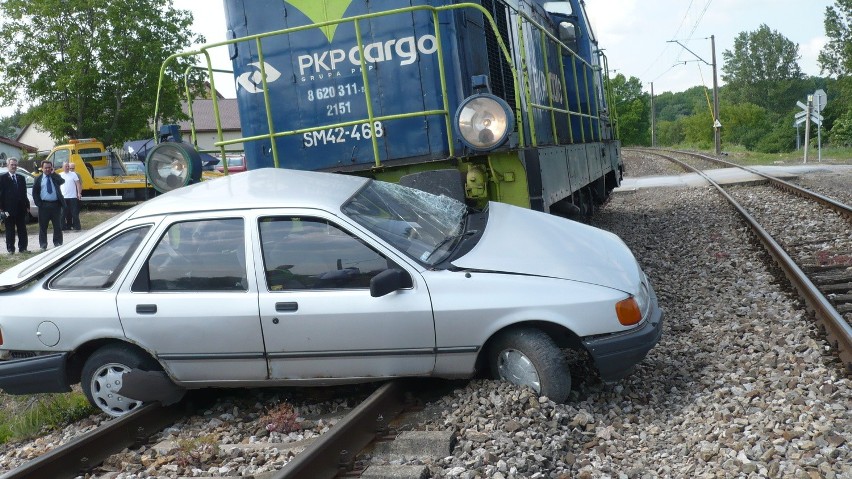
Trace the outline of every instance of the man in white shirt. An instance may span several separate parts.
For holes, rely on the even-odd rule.
[[[79,216],[80,208],[80,203],[82,196],[82,189],[81,180],[78,174],[70,169],[71,164],[67,161],[63,163],[63,171],[59,174],[65,181],[61,187],[62,193],[65,199],[65,204],[62,211],[62,227],[63,231],[70,230],[75,230],[79,231],[81,228]]]

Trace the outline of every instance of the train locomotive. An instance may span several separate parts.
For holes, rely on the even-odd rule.
[[[227,47],[232,62],[243,137],[215,142],[223,158],[233,146],[244,150],[247,169],[274,167],[364,175],[455,197],[477,207],[495,200],[560,215],[588,215],[620,184],[623,168],[606,62],[587,19],[582,0],[480,0],[466,3],[443,0],[225,0],[228,40],[169,57],[206,56],[212,85],[209,50]],[[174,187],[154,180],[161,191]],[[174,144],[168,148],[184,150],[186,145]],[[149,158],[157,162],[156,147]],[[162,162],[173,160],[173,151]]]

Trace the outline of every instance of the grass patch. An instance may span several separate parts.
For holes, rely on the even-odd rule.
[[[58,429],[72,422],[80,420],[98,412],[89,403],[81,391],[59,394],[43,394],[28,396],[4,396],[2,413],[0,411],[0,443],[32,439],[47,431]]]

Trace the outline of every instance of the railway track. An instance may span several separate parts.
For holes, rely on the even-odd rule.
[[[141,444],[147,441],[149,437],[171,424],[184,414],[178,405],[163,407],[156,404],[148,404],[116,420],[107,422],[95,429],[1,476],[2,479],[71,478],[98,465],[109,456],[127,447]]]
[[[363,450],[377,439],[385,445],[378,450],[390,450],[386,444],[393,442],[396,431],[392,426],[393,422],[407,406],[409,410],[414,402],[411,389],[404,386],[402,381],[392,381],[381,386],[361,403],[350,411],[328,431],[305,447],[277,471],[267,473],[262,477],[269,479],[360,477],[371,465],[358,460]],[[143,407],[80,436],[65,444],[2,475],[0,479],[65,478],[81,477],[99,477],[96,468],[108,458],[128,447],[139,447],[150,442],[151,438],[187,414],[185,405],[180,404],[164,407],[157,404],[148,404]],[[424,444],[422,436],[419,444]]]
[[[666,152],[644,149],[639,151],[652,154],[676,163],[685,169],[699,174],[726,198],[749,226],[804,301],[836,350],[847,371],[852,372],[852,252],[849,241],[843,241],[844,231],[847,236],[852,229],[852,207],[821,194],[813,192],[792,183],[747,167],[697,153],[665,150]],[[739,168],[758,176],[771,186],[809,202],[820,204],[805,229],[817,230],[816,237],[791,234],[781,241],[775,239],[783,229],[790,231],[794,230],[790,222],[774,227],[774,236],[756,218],[755,209],[767,209],[768,196],[745,192],[742,187],[723,187],[704,172],[687,161],[673,157],[672,154],[696,158],[700,162]],[[823,216],[831,220],[832,214],[843,218],[840,228],[834,227],[820,228],[819,223]],[[742,205],[743,201],[751,204],[747,207]]]

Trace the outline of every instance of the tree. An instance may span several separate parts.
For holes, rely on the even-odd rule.
[[[650,145],[650,117],[649,96],[642,91],[641,81],[635,77],[626,78],[623,74],[617,74],[611,81],[615,106],[618,115],[620,139],[624,145]]]
[[[14,139],[21,125],[21,119],[23,114],[18,108],[11,116],[0,118],[0,136]]]
[[[727,100],[733,103],[751,103],[764,108],[768,111],[779,114],[787,111],[789,105],[794,104],[796,97],[795,93],[804,77],[798,64],[798,44],[794,43],[778,32],[763,24],[754,32],[742,32],[735,38],[733,51],[727,49],[723,53],[723,79],[726,83]]]
[[[657,117],[658,121],[674,121],[691,115],[696,113],[696,104],[702,110],[707,107],[706,101],[705,88],[702,86],[696,86],[679,93],[666,92],[660,94],[655,97],[655,104],[658,111]]]
[[[731,144],[740,145],[749,150],[753,150],[771,128],[765,108],[749,103],[734,104],[724,103],[720,108],[724,113],[725,122],[722,131],[722,139],[724,144]]]
[[[35,105],[26,116],[29,121],[36,122],[55,138],[97,137],[109,144],[145,134],[154,112],[160,68],[166,57],[204,39],[191,33],[192,14],[187,11],[174,9],[170,0],[119,0],[103,1],[81,0],[2,0],[0,4],[0,45],[4,54],[3,76],[0,80],[0,98],[8,103]],[[159,105],[164,118],[175,119],[181,116],[178,87],[187,63],[178,62],[169,70]]]
[[[828,41],[817,58],[823,72],[828,72],[837,77],[836,87],[834,91],[826,90],[833,97],[826,110],[826,127],[830,129],[828,136],[832,144],[840,146],[852,146],[852,0],[836,0],[834,6],[826,7],[824,26]]]
[[[823,72],[828,72],[836,76],[845,76],[852,73],[852,0],[835,0],[835,5],[826,7],[824,25],[828,41],[818,56],[818,61]]]
[[[662,121],[657,124],[658,133],[656,138],[660,146],[675,146],[680,144],[684,141],[683,122],[681,121]]]

